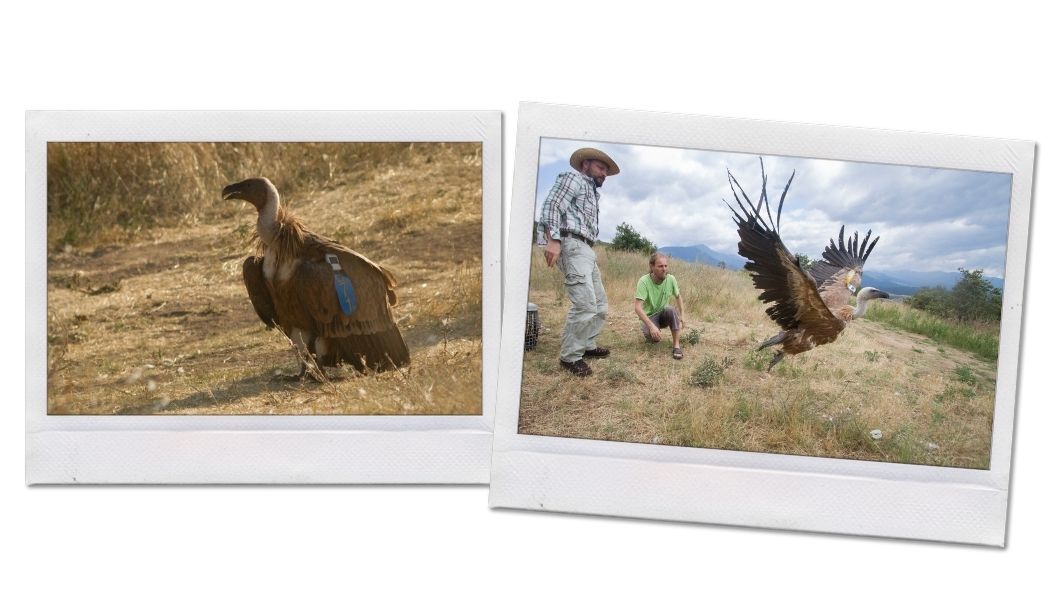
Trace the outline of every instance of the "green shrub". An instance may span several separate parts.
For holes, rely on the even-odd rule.
[[[957,365],[954,371],[958,381],[971,385],[976,385],[978,381],[976,376],[973,373],[970,367],[963,365]]]
[[[714,385],[719,381],[724,371],[722,364],[713,359],[708,357],[704,357],[701,363],[693,372],[689,380],[690,385],[706,388]]]
[[[691,329],[688,334],[684,338],[685,342],[690,345],[698,345],[700,338],[700,332],[696,329]]]

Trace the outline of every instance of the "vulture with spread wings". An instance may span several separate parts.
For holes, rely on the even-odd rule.
[[[878,240],[869,241],[871,234],[869,230],[861,243],[856,232],[848,242],[844,240],[844,224],[839,232],[837,246],[833,239],[809,272],[803,269],[800,261],[785,246],[779,234],[779,225],[784,201],[795,174],[791,175],[783,191],[773,220],[766,189],[767,179],[762,161],[762,190],[756,206],[748,197],[731,172],[727,171],[729,183],[739,210],[726,201],[734,216],[739,233],[738,253],[748,260],[745,269],[749,271],[755,287],[761,291],[758,299],[771,305],[765,311],[783,330],[761,344],[758,349],[780,345],[768,367],[769,371],[787,354],[794,355],[834,341],[850,321],[864,314],[869,300],[876,298],[889,298],[889,293],[870,287],[860,288],[864,264]],[[850,297],[855,294],[858,301],[856,307],[850,306]]]
[[[361,372],[367,369],[381,371],[407,365],[410,361],[409,353],[393,317],[391,307],[396,304],[395,279],[391,272],[362,255],[331,240],[308,231],[299,220],[282,207],[277,189],[267,178],[252,178],[223,187],[222,195],[225,200],[238,199],[251,203],[257,210],[257,253],[243,262],[243,278],[253,307],[266,326],[280,328],[296,347],[301,362],[300,379],[307,374],[320,379],[322,366],[337,366],[346,362]]]

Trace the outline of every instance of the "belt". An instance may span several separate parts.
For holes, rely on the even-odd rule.
[[[587,238],[579,233],[563,229],[561,229],[560,234],[561,237],[566,237],[570,236],[578,239],[584,242],[592,248],[594,244],[594,241]]]

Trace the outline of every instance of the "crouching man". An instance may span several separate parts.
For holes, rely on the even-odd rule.
[[[668,272],[668,263],[667,256],[656,251],[649,258],[650,273],[639,278],[636,289],[634,306],[636,314],[642,323],[642,331],[646,340],[653,343],[661,340],[661,329],[670,328],[672,335],[673,347],[672,354],[673,358],[679,360],[683,358],[683,351],[679,340],[683,321],[683,304],[676,278]],[[676,301],[676,308],[670,305],[671,299]]]

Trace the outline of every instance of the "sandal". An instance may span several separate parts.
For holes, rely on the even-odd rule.
[[[672,355],[675,360],[681,360],[683,357],[683,352],[682,348],[678,347],[674,347],[673,350]]]

